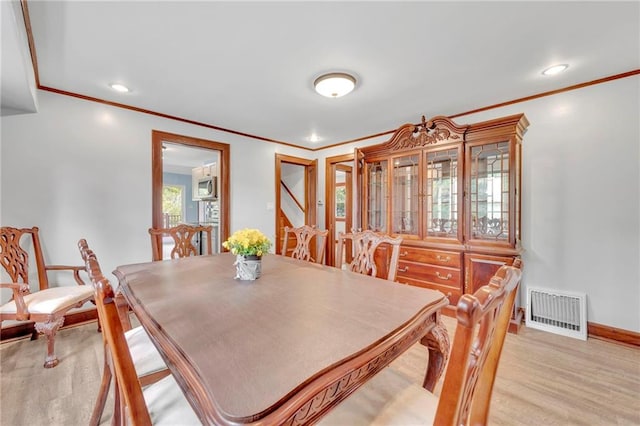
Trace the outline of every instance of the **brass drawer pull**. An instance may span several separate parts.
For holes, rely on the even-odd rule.
[[[408,252],[406,251],[402,252],[398,255],[401,257],[406,257],[408,254]]]
[[[452,278],[452,274],[449,273],[445,276],[441,275],[439,271],[436,271],[436,275],[439,279],[444,280],[450,280]]]
[[[398,268],[398,270],[396,271],[401,272],[407,272],[409,269],[409,267],[407,266],[403,268]]]
[[[447,263],[451,261],[451,257],[449,256],[445,256],[437,255],[436,257],[438,261],[447,262]]]

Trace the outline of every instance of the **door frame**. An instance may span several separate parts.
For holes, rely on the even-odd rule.
[[[275,254],[281,254],[281,246],[280,242],[282,237],[279,223],[281,204],[281,169],[283,163],[305,166],[305,182],[304,186],[305,190],[304,200],[305,216],[305,225],[317,226],[316,202],[317,198],[317,159],[312,160],[275,153],[275,158]]]
[[[354,161],[354,153],[350,153],[331,157],[326,157],[325,162],[325,225],[329,232],[327,239],[328,241],[326,249],[326,265],[335,266],[335,239],[336,241],[335,226],[333,220],[335,208],[335,174],[339,164]],[[352,178],[351,181],[351,189],[346,193],[352,195],[346,200],[347,208],[346,206],[347,222],[350,218],[353,227],[353,178],[356,171],[354,167],[351,167]],[[351,230],[347,228],[347,233]]]
[[[224,143],[165,132],[152,130],[152,227],[157,228],[161,228],[163,224],[162,215],[163,158],[162,157],[162,146],[164,142],[219,151],[220,155],[219,168],[220,192],[219,196],[220,204],[220,229],[219,242],[225,241],[229,238],[230,222],[230,191],[229,187],[230,179],[230,145]],[[220,244],[220,250],[224,250]]]

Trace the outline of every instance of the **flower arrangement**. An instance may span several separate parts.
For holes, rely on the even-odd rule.
[[[247,228],[234,232],[228,240],[222,243],[223,247],[230,250],[234,255],[253,256],[261,256],[267,253],[271,245],[271,241],[261,232],[257,229],[251,229]]]

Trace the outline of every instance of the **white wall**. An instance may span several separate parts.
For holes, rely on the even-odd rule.
[[[522,307],[526,302],[526,285],[583,292],[588,296],[588,321],[640,333],[640,76],[626,78],[454,119],[457,124],[468,124],[524,112],[531,123],[523,140],[522,225],[524,276],[520,297]],[[320,152],[319,166],[324,169],[324,157],[353,152],[353,145]],[[421,112],[415,114],[417,122]],[[324,194],[324,182],[320,194]]]
[[[283,187],[281,190],[281,208],[291,223],[293,227],[298,227],[305,224],[305,212],[298,207],[296,200],[304,206],[305,202],[305,166],[281,162],[281,180],[293,194],[293,198]]]
[[[85,238],[96,253],[107,276],[120,264],[149,261],[152,257],[148,231],[152,218],[151,193],[151,131],[158,130],[231,144],[231,231],[246,227],[259,228],[274,241],[275,237],[275,212],[267,209],[267,203],[275,203],[275,152],[308,158],[310,152],[277,144],[262,142],[162,118],[39,90],[39,113],[1,117],[1,226],[40,227],[44,253],[47,263],[78,265],[81,261],[76,245],[79,238]],[[2,293],[2,301],[8,297]]]
[[[275,212],[267,209],[267,203],[274,203],[274,156],[276,152],[304,158],[318,158],[318,199],[324,200],[324,158],[352,152],[354,147],[379,143],[388,137],[313,152],[249,139],[139,113],[46,92],[39,92],[40,111],[36,114],[2,117],[0,216],[3,226],[40,226],[46,258],[51,263],[78,264],[77,239],[86,237],[109,274],[118,264],[150,261],[150,245],[147,230],[151,223],[151,129],[231,143],[231,230],[256,226],[274,239]],[[523,112],[531,122],[523,143],[523,206],[524,284],[587,292],[589,321],[640,333],[640,77],[636,76],[455,119],[461,125]],[[319,228],[324,226],[324,206],[318,208]]]

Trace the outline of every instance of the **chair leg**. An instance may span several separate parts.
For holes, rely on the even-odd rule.
[[[117,377],[114,376],[114,409],[111,424],[119,426],[126,424],[126,415],[124,402],[120,394],[118,380],[117,382]]]
[[[55,337],[58,330],[62,325],[64,321],[64,317],[61,317],[52,321],[44,322],[46,323],[36,322],[35,324],[35,328],[38,332],[45,334],[47,341],[47,355],[45,359],[44,368],[52,368],[56,366],[59,362],[54,352]]]
[[[112,375],[110,367],[108,363],[107,358],[106,351],[108,350],[105,346],[105,353],[104,360],[103,373],[98,395],[90,421],[90,426],[98,426],[100,422],[104,409],[108,395],[109,390],[111,382]]]

